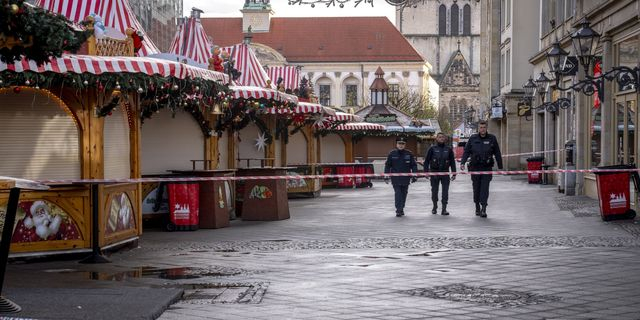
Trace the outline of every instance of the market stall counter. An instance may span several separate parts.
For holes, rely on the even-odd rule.
[[[345,174],[343,175],[364,174],[373,174],[374,170],[373,163],[329,163],[325,164],[318,164],[323,175],[338,175]],[[357,188],[372,187],[371,177],[358,177],[348,176],[350,177],[330,178],[326,178],[322,180],[322,187],[347,188]]]
[[[322,187],[322,182],[320,178],[302,178],[298,179],[290,179],[287,183],[287,189],[289,198],[300,196],[315,197],[321,196],[320,195]],[[299,165],[288,165],[292,168],[288,172],[289,175],[294,176],[299,176],[318,175],[322,174],[321,168],[314,164],[301,164]]]
[[[279,178],[277,179],[250,179],[237,181],[236,213],[244,220],[251,221],[268,221],[288,219],[290,217],[289,210],[287,192],[287,180]],[[285,177],[288,170],[293,169],[288,167],[254,167],[238,169],[236,175],[240,177],[271,176],[278,176]]]
[[[228,227],[233,208],[232,196],[234,187],[234,181],[230,180],[214,180],[210,181],[199,181],[199,228],[212,229]],[[181,177],[233,177],[237,171],[233,169],[226,170],[171,170],[171,173]]]

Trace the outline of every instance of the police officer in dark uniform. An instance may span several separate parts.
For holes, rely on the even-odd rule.
[[[461,161],[461,170],[464,170],[465,163],[469,158],[469,171],[493,171],[494,159],[499,169],[503,168],[502,158],[497,139],[494,135],[487,133],[487,124],[485,120],[478,123],[478,133],[471,136],[465,146],[463,155]],[[471,176],[473,188],[473,194],[475,205],[476,215],[485,218],[487,217],[486,209],[489,192],[489,185],[492,178],[491,174],[476,175]]]
[[[414,156],[411,151],[405,149],[407,138],[400,135],[396,140],[396,148],[390,152],[385,163],[385,173],[417,173],[417,164]],[[416,181],[417,177],[403,176],[392,176],[391,181],[394,189],[395,199],[396,217],[400,217],[404,215],[404,210],[409,184]],[[389,178],[385,178],[385,182],[388,183]]]
[[[442,184],[442,204],[441,215],[450,215],[447,210],[449,182],[455,180],[456,176],[455,174],[456,170],[454,154],[453,149],[446,144],[447,138],[441,131],[436,137],[436,144],[429,148],[425,156],[424,165],[424,172],[449,172],[450,169],[454,176],[444,175],[434,175],[427,178],[431,180],[431,189],[433,206],[432,210],[432,214],[437,214],[438,193],[440,184]]]

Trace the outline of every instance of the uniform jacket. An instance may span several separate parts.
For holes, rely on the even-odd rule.
[[[424,171],[427,172],[431,171],[436,172],[447,172],[451,169],[451,172],[456,172],[455,159],[453,149],[445,144],[437,144],[430,147],[427,152],[425,156],[424,165]]]
[[[468,159],[469,161],[469,170],[475,170],[481,169],[484,170],[490,170],[494,164],[494,157],[499,169],[503,168],[502,158],[497,139],[494,135],[487,133],[483,138],[478,134],[472,135],[465,146],[463,155],[461,160],[461,164],[465,164]]]
[[[406,173],[417,172],[417,164],[414,156],[411,151],[404,149],[405,150],[393,149],[389,154],[385,163],[385,173]],[[400,177],[396,176],[391,178],[392,184],[397,185],[410,185],[411,176],[404,176]]]

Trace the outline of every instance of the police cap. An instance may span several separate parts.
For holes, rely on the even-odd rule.
[[[399,136],[396,138],[396,142],[402,142],[406,143],[407,142],[407,138],[403,136]]]

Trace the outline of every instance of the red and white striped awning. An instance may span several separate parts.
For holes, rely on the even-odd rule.
[[[364,130],[369,131],[385,131],[385,126],[380,124],[371,123],[363,122],[350,122],[352,123],[347,123],[336,126],[333,130],[338,131],[360,131]]]
[[[37,63],[31,60],[26,60],[13,64],[7,64],[0,61],[0,71],[8,70],[18,72],[30,71],[40,73],[48,72],[61,73],[88,73],[98,75],[108,73],[143,73],[149,75],[158,75],[164,77],[174,77],[180,79],[189,78],[201,78],[206,80],[228,82],[228,76],[222,73],[167,60],[142,57],[109,57],[78,55],[63,55],[63,57],[51,59],[51,62],[38,66]]]
[[[247,44],[242,43],[233,46],[221,48],[221,51],[227,52],[232,60],[235,61],[234,67],[241,72],[240,78],[236,80],[236,84],[243,86],[266,88],[268,80],[270,79],[263,67],[258,60],[253,51]],[[275,89],[275,83],[271,83],[270,87]]]
[[[207,35],[198,18],[192,16],[187,19],[181,24],[179,26],[170,48],[169,52],[180,56],[187,57],[199,63],[206,65],[208,64],[208,59],[212,56],[211,47],[212,49],[212,44]]]
[[[337,113],[333,116],[329,116],[327,120],[332,122],[337,121],[359,122],[363,122],[363,118],[357,115],[341,112],[335,112]]]
[[[131,28],[142,33],[144,38],[143,45],[137,55],[144,56],[160,53],[160,51],[147,34],[133,12],[127,0],[37,0],[36,5],[54,13],[60,14],[75,23],[79,23],[92,13],[99,15],[102,19],[105,26],[110,27],[120,32],[124,35],[127,28]]]
[[[274,114],[323,114],[331,116],[335,115],[336,111],[328,107],[325,107],[319,104],[306,102],[298,102],[297,106],[293,110],[289,109],[277,108],[273,107],[268,109],[265,113]]]
[[[283,93],[272,89],[258,87],[248,86],[230,86],[229,88],[232,92],[232,97],[235,99],[265,99],[277,101],[282,102],[294,103],[298,103],[298,97],[293,95]]]
[[[266,74],[270,77],[276,86],[279,78],[282,78],[283,82],[284,88],[293,90],[299,87],[300,75],[298,69],[294,66],[269,66]]]

